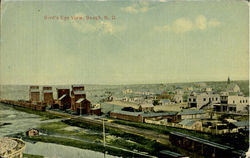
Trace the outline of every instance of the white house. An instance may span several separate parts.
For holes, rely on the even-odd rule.
[[[131,94],[133,92],[132,89],[125,89],[123,92],[123,94]]]
[[[175,103],[183,103],[183,99],[182,95],[178,94],[174,96],[173,99]]]
[[[220,112],[238,112],[245,111],[247,107],[249,104],[249,97],[242,96],[236,95],[230,95],[227,93],[222,93],[220,97],[221,102],[219,103],[221,104],[214,104],[213,106],[215,111]]]
[[[220,96],[219,94],[215,94],[201,93],[192,92],[188,97],[188,107],[192,108],[193,107],[197,108],[199,109],[204,107],[202,106],[205,106],[211,103],[220,103]]]

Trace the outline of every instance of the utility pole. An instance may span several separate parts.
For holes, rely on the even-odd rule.
[[[216,124],[216,136],[217,134],[217,129],[218,131],[217,126],[217,121]]]
[[[105,131],[104,118],[103,119],[103,144],[105,149],[105,142],[106,144],[105,139]]]
[[[80,102],[80,117],[82,113],[82,104]]]

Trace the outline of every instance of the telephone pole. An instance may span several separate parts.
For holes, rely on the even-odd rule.
[[[105,139],[105,131],[104,118],[103,119],[103,144],[105,149],[105,142],[106,144]]]

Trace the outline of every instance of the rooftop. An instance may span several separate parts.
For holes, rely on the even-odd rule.
[[[146,104],[141,104],[139,105],[143,108],[149,108],[154,107],[153,104],[148,104],[144,103]]]
[[[182,115],[189,115],[200,114],[204,114],[204,111],[202,110],[185,110],[179,113]]]
[[[117,113],[125,115],[136,116],[142,115],[144,117],[153,117],[164,116],[171,115],[175,115],[178,113],[176,112],[165,112],[157,113],[151,112],[147,113],[141,112],[132,112],[120,110],[115,110],[111,112],[116,113]]]
[[[76,103],[81,103],[84,99],[85,98],[81,98],[77,100]]]
[[[150,112],[149,113],[145,113],[141,115],[144,117],[152,117],[165,116],[172,116],[177,115],[177,112],[162,112],[158,113]]]
[[[72,85],[72,87],[84,87],[84,85],[82,84],[76,84]]]
[[[186,126],[191,126],[197,121],[189,119],[184,119],[186,120],[182,120],[179,124]]]
[[[85,91],[81,91],[80,90],[76,91],[74,91],[72,92],[76,95],[81,95],[86,94]]]
[[[249,127],[249,121],[247,120],[243,121],[233,122],[231,123],[237,127]]]
[[[53,91],[51,90],[43,90],[43,93],[53,93]]]
[[[66,97],[66,94],[63,95],[58,99],[61,100],[65,97]]]
[[[110,111],[114,113],[119,113],[120,114],[134,116],[138,116],[143,114],[143,112],[132,112],[120,110],[113,110],[115,111]]]

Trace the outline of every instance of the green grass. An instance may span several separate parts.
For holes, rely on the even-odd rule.
[[[14,109],[20,111],[22,111],[28,113],[37,115],[41,116],[41,119],[44,120],[53,119],[62,118],[62,117],[58,115],[45,112],[33,110],[28,108],[19,107],[15,106],[13,106]]]
[[[37,136],[35,137],[29,137],[28,139],[33,141],[37,141],[49,143],[53,143],[60,144],[62,145],[75,147],[83,149],[87,149],[101,152],[105,152],[108,151],[108,154],[118,156],[128,157],[132,157],[132,153],[126,152],[121,150],[108,147],[107,146],[105,147],[102,145],[94,144],[86,142],[81,141],[77,141],[70,139],[54,137],[47,137]]]
[[[65,123],[61,122],[53,122],[51,123],[42,123],[39,127],[40,130],[46,133],[51,134],[59,134],[65,136],[71,136],[83,139],[91,140],[92,141],[99,142],[103,139],[102,134],[90,134],[83,131],[85,130],[75,131],[70,131],[63,129],[70,126],[69,125]]]
[[[80,122],[72,120],[65,120],[61,122],[45,123],[40,125],[39,129],[47,132],[45,133],[58,134],[65,136],[72,136],[78,138],[90,140],[94,142],[103,142],[102,127],[101,125],[87,123],[85,122]],[[142,136],[140,136],[129,133],[124,132],[120,130],[114,129],[106,128],[106,131],[107,135],[114,136],[118,137],[120,139],[115,139],[108,142],[107,143],[113,146],[119,147],[131,150],[135,149],[141,151],[148,152],[152,154],[156,153],[156,149],[158,152],[158,149],[167,148],[157,142],[147,139],[146,139]],[[101,133],[99,134],[95,134],[87,133],[82,130],[83,131],[68,131],[64,130],[64,128],[69,126],[70,125],[77,126],[86,129],[90,129],[92,132],[97,133]]]
[[[43,156],[37,155],[27,154],[23,153],[23,158],[43,158]]]
[[[155,141],[148,139],[145,138],[145,137],[129,133],[125,132],[121,130],[107,127],[105,128],[105,132],[111,135],[122,138],[123,139],[117,139],[113,141],[110,142],[111,145],[122,147],[128,149],[135,149],[140,151],[144,151],[149,153],[153,155],[160,151],[161,150],[168,148],[167,147]],[[81,122],[73,120],[63,120],[63,122],[69,125],[76,126],[87,129],[90,129],[94,131],[101,132],[102,132],[102,125],[88,123],[86,122]],[[127,140],[129,140],[136,143],[134,143],[128,142]]]

